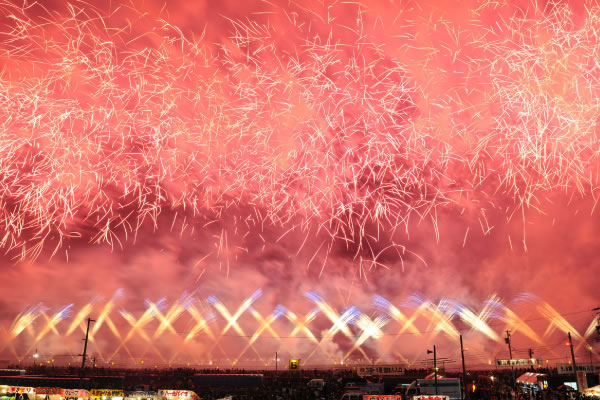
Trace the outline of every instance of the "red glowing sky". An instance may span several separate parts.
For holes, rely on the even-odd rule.
[[[507,355],[502,340],[474,330],[459,312],[463,306],[478,314],[492,295],[530,325],[539,341],[505,320],[503,307],[487,320],[493,331],[514,330],[517,348],[535,347],[538,355],[559,362],[566,356],[562,339],[571,327],[584,336],[598,304],[598,231],[596,203],[600,145],[596,132],[600,90],[595,56],[600,49],[600,9],[578,2],[465,1],[447,8],[437,2],[258,2],[146,1],[129,3],[20,4],[2,4],[2,116],[0,154],[3,258],[0,309],[0,358],[27,360],[37,345],[48,356],[79,353],[80,316],[98,316],[117,290],[123,290],[110,314],[116,333],[104,322],[91,346],[102,362],[137,363],[144,358],[161,364],[245,361],[253,365],[269,364],[274,350],[305,359],[316,347],[311,338],[287,339],[295,324],[281,316],[244,352],[248,338],[262,326],[249,308],[239,319],[244,336],[232,330],[216,341],[205,331],[187,342],[183,340],[196,324],[188,308],[173,316],[171,329],[159,334],[161,315],[154,314],[148,324],[126,338],[131,326],[125,314],[141,320],[149,302],[165,299],[163,314],[189,292],[204,317],[212,315],[210,335],[222,333],[227,321],[206,299],[215,295],[232,313],[258,288],[264,292],[252,307],[266,320],[279,304],[302,317],[316,306],[305,294],[315,291],[339,313],[352,304],[372,320],[386,313],[373,306],[373,296],[382,295],[409,317],[421,311],[411,296],[456,304],[452,323],[471,345],[473,365]],[[383,338],[370,338],[350,355],[351,344],[363,331],[357,319],[350,327],[355,339],[338,334],[322,341],[313,362],[328,363],[348,358],[417,362],[434,340],[451,355],[456,341],[452,334],[435,332],[437,321],[417,316],[416,331],[398,338],[403,324],[390,320],[382,329]],[[315,337],[326,336],[332,322],[323,310],[308,326]],[[543,311],[548,303],[574,325],[555,328]],[[22,332],[14,325],[29,311],[37,318]],[[51,317],[68,304],[74,305],[49,329]]]

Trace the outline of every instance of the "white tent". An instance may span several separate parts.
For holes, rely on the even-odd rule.
[[[541,376],[545,376],[545,374],[536,373],[530,372],[526,372],[517,378],[517,383],[519,383],[527,385],[537,385],[538,383],[538,377]]]

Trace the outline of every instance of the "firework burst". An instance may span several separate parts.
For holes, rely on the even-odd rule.
[[[381,252],[407,253],[401,239],[412,219],[431,221],[437,235],[439,212],[457,212],[479,221],[484,235],[492,231],[485,211],[494,207],[509,218],[529,207],[539,208],[550,191],[595,196],[600,148],[596,133],[600,89],[598,65],[600,9],[588,6],[580,23],[562,2],[543,9],[532,3],[529,8],[491,2],[474,4],[469,18],[455,21],[407,7],[392,6],[384,13],[376,3],[317,5],[308,8],[264,3],[265,10],[247,19],[224,19],[216,30],[228,32],[217,43],[206,38],[208,28],[190,33],[167,20],[119,6],[109,12],[78,1],[61,13],[3,1],[0,10],[5,27],[0,35],[0,56],[5,63],[0,80],[0,245],[17,259],[36,258],[47,248],[51,257],[75,240],[121,247],[134,240],[142,227],[192,235],[216,227],[213,256],[229,271],[251,235],[265,242],[264,231],[276,226],[280,241],[293,231],[303,236],[298,253],[307,245],[324,266],[334,245],[343,245],[365,270],[382,265]],[[484,23],[491,10],[499,16],[493,23]]]

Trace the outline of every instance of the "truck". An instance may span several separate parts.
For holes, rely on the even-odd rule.
[[[356,391],[357,392],[352,392],[344,393],[344,394],[341,399],[342,400],[363,400],[364,396],[367,396],[367,393]]]
[[[264,380],[263,374],[197,374],[193,376],[194,384],[199,387],[262,387]]]
[[[359,392],[371,395],[384,394],[385,388],[384,383],[380,383],[368,382],[363,383],[357,382],[358,383],[350,382],[344,386],[344,391],[348,393]]]
[[[413,398],[414,396],[427,395],[436,395],[435,379],[418,379],[408,386],[407,386],[402,398],[407,400]],[[437,383],[437,394],[443,396],[448,396],[452,400],[461,400],[462,396],[461,383],[459,378],[438,378]]]

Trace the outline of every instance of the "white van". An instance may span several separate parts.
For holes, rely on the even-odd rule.
[[[313,390],[322,391],[325,385],[325,383],[323,379],[311,379],[307,384],[307,386]]]
[[[367,395],[365,394],[367,393],[359,392],[347,392],[349,393],[345,393],[342,397],[341,400],[363,400],[363,396]]]

